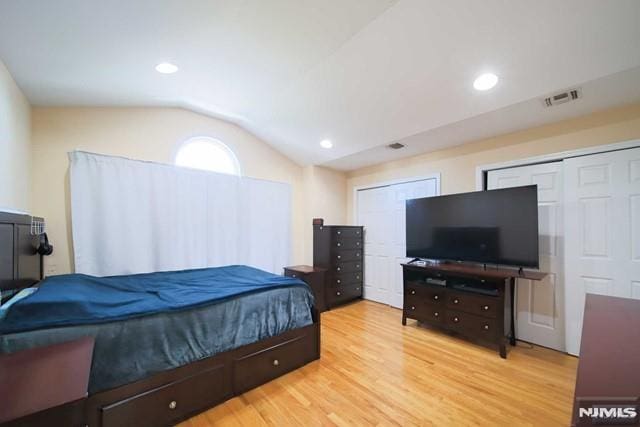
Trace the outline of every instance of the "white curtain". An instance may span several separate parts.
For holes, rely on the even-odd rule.
[[[187,169],[161,164],[75,151],[69,153],[70,163],[71,207],[75,272],[100,276],[209,267],[233,264],[245,264],[280,274],[290,260],[291,190],[288,184]]]

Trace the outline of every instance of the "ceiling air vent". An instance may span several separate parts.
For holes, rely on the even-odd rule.
[[[573,101],[582,98],[582,94],[581,89],[575,88],[544,98],[543,102],[546,107],[549,107]]]
[[[395,150],[400,149],[406,147],[402,144],[397,142],[395,143],[389,144],[388,147]]]

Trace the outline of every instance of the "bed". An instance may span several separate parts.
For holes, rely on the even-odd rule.
[[[313,305],[313,296],[307,285],[295,279],[274,275],[244,266],[226,267],[98,279],[80,275],[55,276],[42,282],[39,290],[13,306],[0,324],[0,352],[9,352],[69,340],[88,335],[97,338],[86,405],[89,426],[116,426],[171,425],[316,359],[320,356],[320,318]],[[97,296],[92,293],[97,290],[106,294]]]

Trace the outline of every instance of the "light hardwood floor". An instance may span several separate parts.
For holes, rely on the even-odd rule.
[[[500,358],[495,350],[472,344],[457,338],[419,326],[410,320],[405,328],[401,324],[401,310],[367,301],[361,301],[322,314],[322,358],[317,361],[222,404],[183,423],[181,427],[228,426],[399,425],[426,425],[449,426],[467,425],[544,426],[569,425],[577,362],[576,358],[557,352],[519,342],[516,348],[512,348],[506,360]]]

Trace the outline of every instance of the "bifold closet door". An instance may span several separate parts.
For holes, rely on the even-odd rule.
[[[391,194],[387,186],[357,191],[357,225],[364,225],[364,271],[363,298],[386,304],[390,302],[390,255],[389,244],[391,232],[390,215],[391,204],[390,199]]]
[[[563,166],[561,161],[551,163],[488,171],[487,189],[495,189],[537,184],[538,188],[539,248],[540,270],[549,273],[542,282],[522,279],[517,279],[516,296],[516,334],[519,339],[562,351],[565,349],[565,315],[563,270],[564,266],[563,247]]]
[[[400,264],[407,261],[406,252],[405,201],[409,199],[434,196],[438,194],[437,179],[427,179],[360,190],[357,193],[357,225],[364,225],[364,258],[365,266],[363,292],[363,298],[401,308],[403,301],[402,278],[402,269]]]
[[[566,264],[565,268],[567,311],[567,351],[572,354],[579,354],[585,295],[589,293],[631,298],[640,298],[640,148],[636,148],[573,158],[565,160],[566,250]]]

